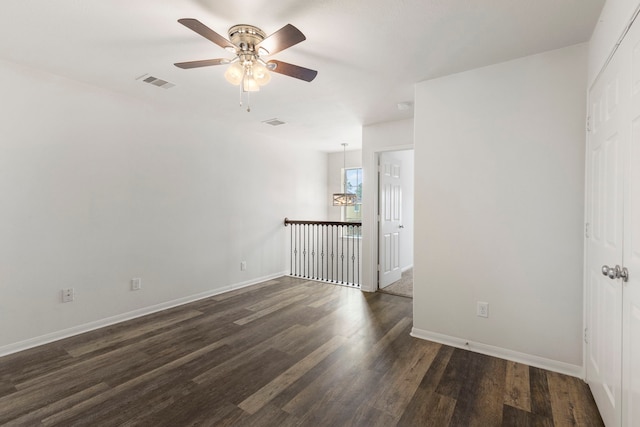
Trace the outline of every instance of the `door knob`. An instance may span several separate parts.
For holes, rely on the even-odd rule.
[[[615,274],[614,269],[610,267],[607,265],[603,265],[601,270],[603,275],[611,278],[615,278]],[[613,277],[612,275],[613,273]]]
[[[399,225],[399,228],[402,229],[404,228],[404,225]]]
[[[607,276],[612,279],[622,278],[624,282],[628,282],[629,276],[628,269],[625,267],[620,267],[618,264],[614,267],[610,267],[606,265],[603,265],[601,270],[603,275]]]
[[[618,277],[623,279],[623,282],[628,282],[629,277],[629,273],[627,268],[625,267],[620,268],[619,266],[616,266],[617,269],[619,269]]]

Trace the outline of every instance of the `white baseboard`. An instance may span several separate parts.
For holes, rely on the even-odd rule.
[[[411,336],[475,352],[540,368],[583,379],[585,378],[583,367],[537,356],[519,352],[486,344],[471,341],[434,332],[413,328],[412,327]]]
[[[402,274],[403,273],[413,268],[413,264],[406,266],[401,269]]]
[[[197,301],[206,298],[253,285],[287,275],[286,271],[271,275],[253,279],[247,281],[225,286],[200,293],[154,305],[117,315],[76,326],[4,346],[0,347],[0,357],[56,341],[76,335],[136,318],[174,307]]]

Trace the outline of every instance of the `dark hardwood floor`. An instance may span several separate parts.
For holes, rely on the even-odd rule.
[[[603,426],[587,385],[578,379],[410,337],[413,300],[381,293],[367,294],[354,289],[285,277],[240,290],[231,292],[0,358],[0,425],[119,426],[142,425],[155,426]]]

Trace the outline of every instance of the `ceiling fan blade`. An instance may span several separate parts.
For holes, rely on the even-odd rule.
[[[183,69],[187,69],[218,65],[227,64],[231,62],[229,59],[223,58],[216,58],[218,59],[213,59],[193,61],[186,62],[174,63],[175,66]]]
[[[223,48],[235,51],[237,47],[228,40],[197,20],[190,18],[184,18],[178,20],[178,22],[202,36]]]
[[[306,81],[311,82],[317,75],[317,71],[288,63],[276,60],[272,60],[268,62],[269,67],[268,67],[271,71]],[[274,66],[270,64],[275,64],[275,68],[270,68]]]
[[[290,24],[288,24],[283,27],[263,40],[258,46],[267,50],[269,55],[274,54],[290,47],[307,39],[306,38],[303,33],[294,26]]]

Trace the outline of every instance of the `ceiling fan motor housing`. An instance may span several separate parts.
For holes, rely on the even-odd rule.
[[[260,29],[254,26],[243,24],[239,24],[231,27],[228,31],[229,38],[232,43],[238,47],[238,54],[258,54],[255,47],[259,44],[266,38],[266,34]]]

